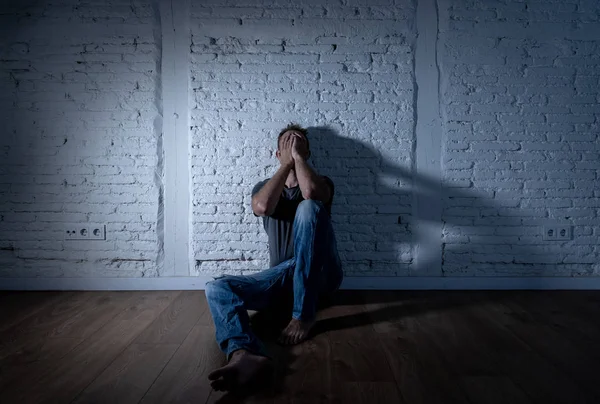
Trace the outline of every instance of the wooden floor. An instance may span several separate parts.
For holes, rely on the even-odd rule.
[[[242,400],[248,403],[516,403],[600,403],[600,291],[447,292],[425,291],[412,292],[344,291],[337,295],[332,305],[322,310],[312,339],[298,346],[285,349],[273,343],[277,329],[267,314],[259,313],[252,316],[255,327],[277,359],[275,383],[262,393]],[[148,292],[0,292],[0,403],[240,403],[239,398],[212,391],[207,382],[207,373],[225,362],[214,339],[214,329],[203,291],[152,291]]]

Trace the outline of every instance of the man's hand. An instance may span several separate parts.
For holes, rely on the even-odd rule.
[[[280,162],[282,166],[290,165],[294,166],[293,148],[293,144],[294,136],[292,135],[288,135],[281,141],[280,154]]]
[[[308,159],[308,147],[305,138],[297,134],[293,134],[290,136],[293,140],[292,147],[292,156],[295,161],[299,159]]]

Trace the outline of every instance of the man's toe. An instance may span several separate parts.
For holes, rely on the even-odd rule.
[[[219,379],[211,382],[210,384],[213,389],[217,391],[221,391],[225,390],[225,384],[223,379]]]
[[[287,333],[284,333],[282,336],[282,343],[283,345],[287,345],[288,344],[289,336]]]
[[[220,368],[215,370],[208,375],[208,379],[211,380],[216,380],[220,378],[225,373],[225,369],[224,368]]]

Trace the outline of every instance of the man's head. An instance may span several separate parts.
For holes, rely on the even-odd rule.
[[[277,142],[277,156],[279,159],[282,141],[285,137],[295,135],[300,136],[306,141],[306,145],[308,150],[308,154],[307,158],[311,157],[310,156],[309,141],[307,136],[308,130],[297,124],[292,123],[280,131]]]

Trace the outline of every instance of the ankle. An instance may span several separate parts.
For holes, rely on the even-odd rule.
[[[305,320],[296,318],[292,316],[292,317],[291,321],[299,323],[303,325],[308,325],[313,324],[316,320],[317,319],[309,320]]]
[[[249,353],[250,352],[244,349],[240,349],[233,351],[230,355],[230,357],[231,359],[248,355]]]
[[[235,351],[233,351],[230,355],[230,361],[234,359],[238,359],[246,357],[251,357],[257,359],[262,359],[269,360],[270,358],[266,356],[259,354],[254,353],[250,351],[243,349],[239,349]]]

